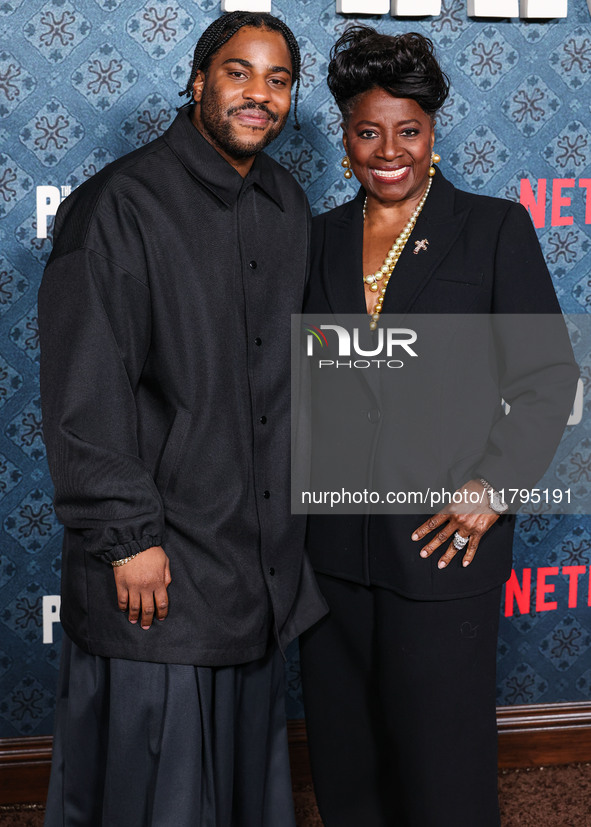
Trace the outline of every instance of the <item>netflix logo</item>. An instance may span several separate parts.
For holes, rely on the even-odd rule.
[[[569,226],[574,224],[574,216],[562,210],[571,210],[572,198],[576,189],[583,189],[585,193],[585,224],[591,224],[591,178],[576,179],[572,178],[556,178],[551,180],[538,178],[535,190],[530,179],[520,179],[520,203],[530,212],[535,228],[545,228],[548,216],[550,226]]]
[[[579,565],[559,566],[522,569],[520,577],[514,569],[505,587],[505,617],[512,617],[516,610],[518,614],[529,614],[533,608],[537,613],[559,609],[559,602],[556,598],[555,590],[565,582],[568,584],[568,604],[560,608],[572,608],[591,606],[591,566]]]

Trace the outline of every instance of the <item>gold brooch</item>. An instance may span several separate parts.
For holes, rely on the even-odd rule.
[[[418,254],[421,251],[426,251],[429,245],[429,241],[425,237],[425,239],[415,241],[415,245],[414,254]]]

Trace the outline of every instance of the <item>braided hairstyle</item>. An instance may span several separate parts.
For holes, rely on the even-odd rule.
[[[206,72],[212,57],[226,42],[244,26],[265,29],[278,32],[284,37],[291,56],[293,72],[293,80],[296,85],[294,107],[295,129],[300,129],[297,115],[300,83],[301,58],[299,46],[292,32],[285,23],[271,14],[240,11],[235,11],[224,15],[215,20],[204,32],[199,39],[195,48],[191,73],[185,89],[179,92],[179,96],[192,96],[194,83],[198,70]]]

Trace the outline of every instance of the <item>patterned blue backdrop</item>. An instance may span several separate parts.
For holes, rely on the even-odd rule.
[[[105,164],[160,134],[170,121],[188,75],[193,47],[200,33],[219,13],[219,0],[0,0],[0,264],[0,633],[0,736],[50,733],[60,642],[60,625],[52,623],[60,571],[60,530],[51,510],[52,489],[42,444],[38,384],[37,289],[51,243],[51,218],[59,199]],[[527,179],[542,205],[540,178],[547,181],[547,210],[539,234],[564,311],[585,314],[591,301],[591,210],[585,209],[590,170],[591,18],[585,0],[570,0],[568,18],[560,21],[476,20],[467,17],[464,0],[444,0],[442,14],[435,18],[396,20],[388,16],[363,18],[385,31],[418,30],[435,40],[443,66],[452,78],[453,94],[439,117],[437,146],[445,173],[458,187],[519,200],[521,179]],[[509,617],[502,617],[499,650],[498,701],[502,704],[589,699],[591,692],[591,632],[589,578],[591,567],[591,521],[587,518],[535,515],[521,518],[515,550],[516,579],[523,615],[511,599]],[[272,148],[272,154],[298,178],[317,213],[351,197],[355,188],[342,177],[339,117],[324,82],[329,46],[349,21],[336,13],[334,0],[273,0],[273,11],[293,27],[303,50],[301,133],[288,127]],[[591,480],[591,436],[579,427],[573,482]],[[289,714],[302,716],[296,649],[288,664]],[[550,218],[554,179],[569,179],[561,193],[573,202],[562,207],[562,216],[574,216],[573,223],[560,224],[559,189],[554,190],[554,227]],[[551,591],[540,595],[536,612],[536,578],[545,577]],[[524,569],[531,569],[533,598],[527,607]],[[591,378],[591,365],[583,365],[586,384]],[[563,567],[580,567],[570,577]],[[47,221],[49,238],[41,238]]]

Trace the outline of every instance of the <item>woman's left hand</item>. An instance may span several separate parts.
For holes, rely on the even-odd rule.
[[[487,493],[481,483],[477,480],[472,480],[459,489],[462,493],[463,501],[458,504],[452,503],[445,512],[440,512],[432,517],[416,529],[412,536],[413,541],[421,540],[436,529],[440,529],[432,540],[422,548],[420,553],[421,557],[427,558],[438,548],[451,538],[452,541],[438,563],[438,568],[442,569],[446,567],[458,552],[453,543],[453,537],[457,531],[463,538],[469,538],[462,564],[465,568],[472,562],[482,537],[498,519],[499,515],[488,507]],[[477,512],[468,513],[470,492],[477,492],[481,503],[477,508]]]

